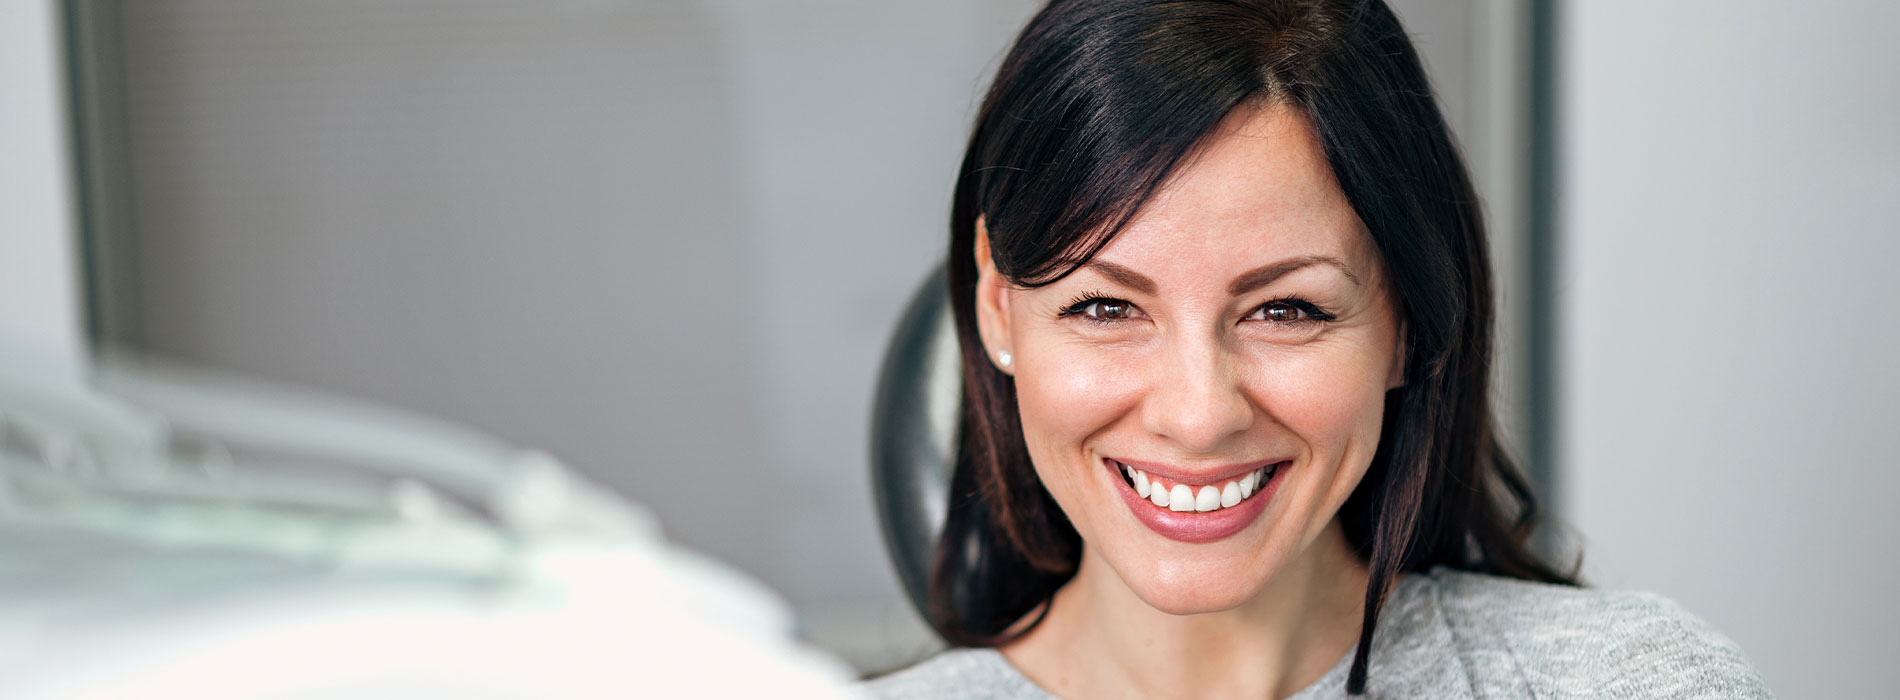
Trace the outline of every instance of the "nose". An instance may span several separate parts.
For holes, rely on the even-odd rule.
[[[1142,405],[1142,423],[1149,432],[1173,440],[1182,450],[1193,453],[1218,453],[1228,441],[1244,432],[1254,420],[1253,405],[1246,394],[1232,358],[1218,339],[1209,338],[1201,341],[1171,343],[1152,366],[1149,395]]]

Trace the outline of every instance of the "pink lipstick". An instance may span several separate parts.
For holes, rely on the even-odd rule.
[[[1138,493],[1121,463],[1111,459],[1103,461],[1115,474],[1119,494],[1138,520],[1162,536],[1178,541],[1193,543],[1213,542],[1229,537],[1245,529],[1255,521],[1265,509],[1291,463],[1287,460],[1260,465],[1265,478],[1252,489],[1252,493],[1238,502],[1206,512],[1199,511],[1192,507],[1183,508],[1177,503],[1173,508],[1157,505],[1157,501]],[[1187,486],[1174,482],[1174,494],[1197,492],[1208,487],[1199,485]],[[1158,479],[1153,487],[1158,490],[1162,488]]]

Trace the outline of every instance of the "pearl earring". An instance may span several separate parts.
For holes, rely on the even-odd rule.
[[[998,361],[1001,366],[1006,368],[1011,366],[1013,362],[1013,356],[1009,351],[1003,350],[998,353]]]

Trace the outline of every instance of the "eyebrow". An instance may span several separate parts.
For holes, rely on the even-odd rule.
[[[1268,285],[1283,276],[1297,270],[1316,265],[1328,265],[1337,269],[1346,277],[1357,286],[1364,286],[1359,277],[1344,263],[1336,258],[1323,255],[1308,255],[1289,259],[1259,267],[1237,276],[1230,284],[1228,290],[1231,295],[1238,296]]]
[[[1235,278],[1228,287],[1230,295],[1239,296],[1268,285],[1283,276],[1297,270],[1316,265],[1328,265],[1337,269],[1356,285],[1363,286],[1363,282],[1346,264],[1334,257],[1322,255],[1308,255],[1289,259],[1265,265],[1243,273]],[[1153,280],[1125,266],[1103,260],[1091,260],[1084,265],[1115,282],[1145,294],[1155,294],[1158,287]]]
[[[1121,285],[1132,288],[1145,294],[1154,295],[1157,290],[1157,285],[1153,280],[1129,268],[1110,262],[1099,260],[1091,260],[1086,265],[1111,280]]]

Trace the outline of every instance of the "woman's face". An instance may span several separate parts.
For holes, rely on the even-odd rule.
[[[1124,230],[1086,264],[1055,284],[1018,290],[997,277],[985,234],[978,234],[978,322],[992,361],[1009,351],[1026,442],[1038,475],[1078,530],[1091,557],[1098,557],[1150,606],[1179,614],[1230,609],[1256,596],[1278,572],[1299,564],[1365,473],[1378,443],[1385,393],[1402,381],[1401,331],[1376,248],[1334,178],[1311,126],[1299,111],[1278,105],[1246,105],[1234,111]]]

